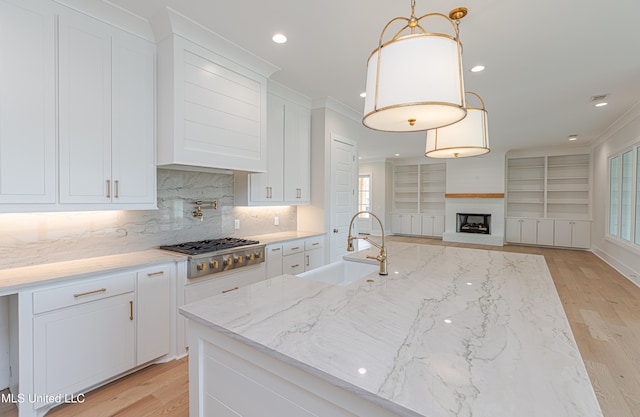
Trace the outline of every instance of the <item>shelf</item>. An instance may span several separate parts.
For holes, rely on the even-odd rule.
[[[514,200],[508,199],[507,202],[513,204],[544,204],[544,201],[534,200]]]

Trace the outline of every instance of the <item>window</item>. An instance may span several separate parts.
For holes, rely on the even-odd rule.
[[[632,149],[627,149],[617,154],[610,156],[609,163],[609,194],[608,217],[608,236],[620,241],[630,244],[640,245],[640,170],[638,166],[640,162],[640,144],[635,144]]]
[[[358,211],[370,211],[371,185],[371,174],[363,174],[359,175],[358,190]],[[362,217],[368,218],[370,214],[363,214]]]
[[[609,171],[610,185],[609,183],[610,193],[609,218],[609,235],[614,236],[618,236],[618,220],[619,212],[618,208],[619,194],[619,155],[610,159],[609,167]]]

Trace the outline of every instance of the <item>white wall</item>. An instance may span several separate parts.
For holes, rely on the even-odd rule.
[[[474,157],[446,160],[446,193],[504,193],[505,187],[505,152],[491,152],[485,155]]]
[[[640,103],[622,118],[608,129],[602,137],[600,142],[593,150],[593,202],[592,251],[640,286],[640,249],[606,238],[608,194],[608,157],[612,154],[622,150],[640,141]]]

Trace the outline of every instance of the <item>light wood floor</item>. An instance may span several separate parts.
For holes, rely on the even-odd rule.
[[[640,289],[622,276],[590,252],[511,245],[499,247],[457,244],[449,242],[445,245],[515,252],[539,254],[545,257],[605,417],[640,417]],[[188,417],[188,398],[187,359],[159,365],[154,365],[88,393],[85,403],[59,406],[48,413],[47,417],[103,416],[136,417],[155,416]],[[390,240],[416,242],[439,245],[446,244],[439,240],[392,236]],[[0,405],[0,416],[16,416],[15,408]]]

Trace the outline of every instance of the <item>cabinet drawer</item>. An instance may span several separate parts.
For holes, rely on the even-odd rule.
[[[131,272],[125,274],[109,276],[100,279],[96,279],[39,291],[33,292],[33,313],[37,314],[53,310],[80,304],[134,291],[136,272]]]
[[[283,253],[283,250],[282,245],[268,245],[266,248],[267,258],[270,259],[276,257],[281,257]]]
[[[185,304],[192,303],[213,296],[233,291],[245,286],[261,281],[265,279],[265,269],[264,262],[254,266],[240,268],[237,272],[231,273],[222,277],[206,280],[193,284],[185,286]]]
[[[292,254],[298,253],[304,251],[305,246],[305,242],[302,240],[297,240],[289,242],[283,243],[283,255],[286,256]]]
[[[306,239],[304,247],[306,251],[323,247],[324,240],[324,236],[317,236],[319,237],[310,238]]]
[[[283,268],[282,273],[287,274],[296,275],[296,274],[304,272],[304,261],[305,259],[303,251],[298,253],[294,253],[289,256],[283,257]]]

